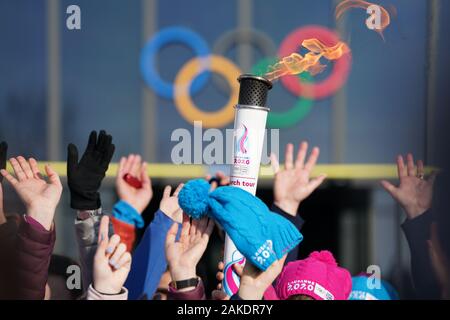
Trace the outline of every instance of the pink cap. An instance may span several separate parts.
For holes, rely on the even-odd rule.
[[[352,286],[351,274],[345,269],[338,266],[331,252],[327,251],[317,251],[310,254],[307,259],[294,261],[287,264],[280,275],[276,284],[276,291],[279,299],[284,300],[293,295],[305,295],[317,300],[347,300],[350,294]]]

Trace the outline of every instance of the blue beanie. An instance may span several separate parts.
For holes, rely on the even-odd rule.
[[[270,210],[260,199],[246,191],[236,187],[228,186],[220,187],[209,194],[210,185],[206,180],[190,180],[184,186],[178,196],[179,204],[185,213],[195,219],[199,219],[206,215],[217,221],[230,237],[240,252],[257,267],[262,270],[266,270],[272,263],[281,258],[298,245],[304,237],[291,222]]]
[[[349,300],[399,300],[398,294],[394,288],[387,282],[381,279],[381,284],[380,288],[369,288],[367,283],[370,275],[362,274],[352,278],[352,291],[350,295]]]

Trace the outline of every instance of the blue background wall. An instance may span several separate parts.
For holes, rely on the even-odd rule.
[[[383,5],[393,4],[399,13],[385,32],[385,42],[375,33],[365,27],[366,14],[361,10],[352,10],[346,13],[346,31],[340,36],[351,45],[353,57],[352,69],[345,92],[347,98],[344,156],[342,160],[349,163],[392,163],[397,153],[411,151],[421,157],[425,157],[428,14],[429,1],[421,0],[378,1]],[[142,79],[139,67],[140,53],[144,43],[142,1],[109,0],[105,1],[63,1],[60,6],[61,45],[62,130],[60,160],[64,157],[67,142],[83,143],[88,132],[94,128],[104,128],[113,133],[117,148],[116,157],[131,152],[142,152],[143,143],[142,93],[146,86]],[[47,2],[42,0],[1,0],[0,5],[0,137],[10,142],[11,154],[24,153],[46,159],[47,48],[46,11]],[[190,28],[199,34],[212,46],[221,35],[237,27],[239,1],[171,0],[158,2],[155,15],[158,29],[178,25]],[[288,33],[301,26],[316,24],[334,29],[336,24],[334,16],[335,2],[330,0],[311,1],[289,0],[271,1],[255,0],[252,5],[253,27],[269,35],[277,47]],[[334,163],[332,120],[333,96],[324,100],[315,102],[311,113],[295,127],[281,130],[281,144],[307,139],[322,148],[321,163]],[[148,123],[156,126],[156,153],[152,158],[159,162],[170,162],[170,151],[174,144],[170,142],[170,134],[176,127],[192,128],[177,112],[171,99],[157,98],[154,119],[149,119]],[[450,70],[448,55],[450,48],[449,28],[450,8],[448,1],[441,1],[439,48],[438,109],[444,107]],[[193,53],[189,48],[179,45],[172,45],[162,49],[158,57],[158,67],[163,79],[172,80],[182,65],[192,57]],[[212,80],[193,100],[204,110],[215,110],[228,100],[227,92],[220,91]],[[269,103],[273,110],[281,111],[290,108],[297,100],[278,83],[270,94]],[[82,12],[82,30],[70,31],[65,28],[66,7],[71,4],[79,5]],[[236,50],[232,48],[226,55],[238,64]],[[263,54],[255,49],[251,60],[257,62]],[[327,76],[327,71],[319,79]]]

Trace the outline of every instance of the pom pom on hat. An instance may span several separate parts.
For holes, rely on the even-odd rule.
[[[322,251],[317,251],[313,252],[308,256],[311,258],[313,258],[319,261],[321,261],[331,266],[338,266],[338,265],[333,255],[330,251],[324,250]]]
[[[209,193],[210,187],[209,183],[205,180],[201,179],[195,179],[197,180],[192,180],[186,183],[181,190],[178,196],[179,205],[184,212],[189,216],[195,219],[200,219],[208,214],[209,208]]]

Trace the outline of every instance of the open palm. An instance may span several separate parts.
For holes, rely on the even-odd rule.
[[[433,187],[436,175],[434,173],[427,179],[424,178],[424,164],[420,159],[417,163],[417,169],[414,164],[414,159],[412,155],[408,153],[407,158],[407,162],[406,167],[402,156],[398,156],[397,161],[397,166],[400,185],[397,187],[385,180],[381,181],[381,184],[402,207],[410,220],[420,215],[426,211],[431,207],[433,191]]]
[[[272,166],[275,174],[274,179],[274,203],[281,208],[292,215],[296,215],[300,202],[307,198],[324,180],[327,176],[323,174],[313,179],[309,178],[313,169],[317,161],[320,151],[317,147],[313,148],[309,159],[305,162],[308,146],[307,142],[302,142],[299,149],[295,163],[293,157],[294,148],[292,144],[286,145],[285,166],[283,170],[280,169],[278,160],[275,154],[271,154],[271,160]]]
[[[56,173],[48,164],[45,169],[49,179],[49,183],[46,182],[39,171],[36,159],[30,158],[28,162],[21,156],[16,158],[11,158],[10,162],[14,170],[16,178],[4,170],[1,171],[2,175],[8,180],[24,203],[27,209],[27,214],[34,218],[43,225],[46,229],[50,229],[56,208],[60,199],[62,191],[61,181]]]
[[[208,241],[214,227],[214,223],[206,217],[199,220],[193,220],[191,224],[188,217],[184,215],[184,219],[179,241],[176,241],[176,237],[178,229],[178,223],[176,223],[172,226],[167,235],[165,248],[166,256],[173,279],[186,279],[195,275],[195,271],[196,267],[207,247]]]

